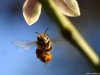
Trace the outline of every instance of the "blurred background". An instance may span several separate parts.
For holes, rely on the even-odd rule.
[[[48,28],[47,34],[53,39],[58,39],[58,40],[63,38],[60,33],[59,30],[55,24],[46,14],[44,10],[43,9],[39,20],[34,25],[30,26],[28,26],[24,19],[22,15],[22,6],[24,2],[24,0],[0,0],[0,75],[42,75],[86,75],[86,73],[90,73],[95,71],[93,69],[91,66],[88,61],[84,58],[80,52],[68,42],[66,40],[64,44],[62,44],[58,45],[54,44],[52,52],[51,52],[53,57],[51,61],[45,67],[45,64],[40,61],[40,60],[36,58],[35,49],[36,51],[36,47],[34,44],[34,46],[31,50],[27,51],[25,51],[21,48],[17,47],[13,42],[18,39],[27,40],[31,40],[35,41],[37,37],[36,32],[42,33],[43,32]],[[99,56],[100,54],[100,46],[99,48],[100,42],[100,0],[78,0],[81,12],[81,16],[76,18],[69,18],[75,26],[92,47]]]

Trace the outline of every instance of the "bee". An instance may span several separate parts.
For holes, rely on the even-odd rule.
[[[42,32],[41,34],[37,32],[35,32],[38,36],[37,35],[37,40],[35,41],[36,47],[37,45],[36,54],[37,58],[39,59],[46,64],[48,64],[48,61],[49,63],[52,58],[52,56],[50,52],[51,52],[52,48],[52,43],[47,33],[46,35],[47,30],[48,32],[48,27],[43,34]],[[21,47],[21,48],[28,49],[35,43],[33,42],[21,41],[17,40],[16,42],[15,40],[15,44]]]
[[[36,32],[38,35],[36,43],[37,47],[36,52],[37,58],[38,58],[43,62],[46,64],[52,59],[52,56],[50,52],[51,52],[52,48],[52,43],[49,37],[46,33],[48,29],[48,27],[45,32],[40,34],[41,33]]]

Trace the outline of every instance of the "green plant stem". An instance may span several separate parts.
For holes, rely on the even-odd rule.
[[[62,15],[57,8],[53,0],[39,0],[42,4],[44,9],[45,9],[47,13],[51,18],[52,19],[53,19],[58,26],[61,31],[62,34],[65,38],[66,39],[72,44],[76,47],[77,47],[80,52],[87,58],[92,65],[92,66],[96,67],[94,68],[100,71],[100,58],[99,57],[90,46],[86,41],[77,30],[74,26],[69,20],[66,16]]]

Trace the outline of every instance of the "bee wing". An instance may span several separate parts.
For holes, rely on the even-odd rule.
[[[54,40],[55,39],[51,40],[53,45],[56,45],[54,44],[58,45],[65,44],[65,40],[64,39],[60,39]]]
[[[14,41],[14,43],[15,44],[19,47],[25,49],[23,50],[28,50],[32,48],[36,43],[35,41],[22,40],[18,40]]]

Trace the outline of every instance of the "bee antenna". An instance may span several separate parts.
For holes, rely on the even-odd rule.
[[[49,28],[47,28],[44,33],[45,35],[46,33],[47,32]]]
[[[34,33],[36,33],[40,35],[40,33],[36,32]]]

